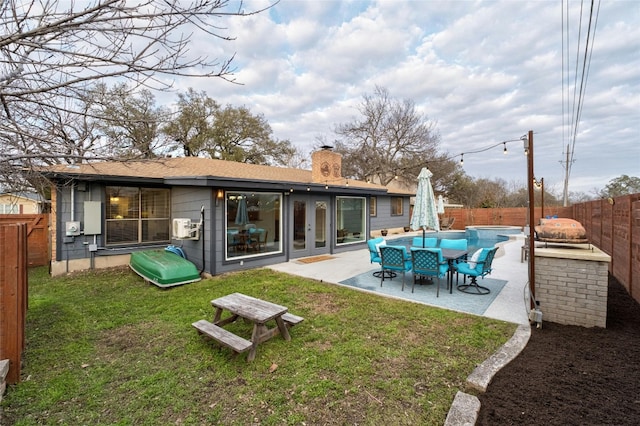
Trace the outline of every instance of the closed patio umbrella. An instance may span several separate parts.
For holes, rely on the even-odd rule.
[[[249,221],[246,197],[245,195],[239,197],[238,202],[237,212],[236,213],[235,224],[243,226],[250,222]]]
[[[440,195],[438,196],[437,207],[437,211],[438,215],[444,214],[445,212],[444,205],[444,201],[442,195]]]
[[[424,244],[425,232],[427,227],[432,228],[438,231],[440,230],[438,217],[437,206],[430,179],[433,174],[427,168],[423,168],[418,176],[418,184],[413,211],[410,223],[410,227],[415,230],[419,229],[423,229],[423,246]]]

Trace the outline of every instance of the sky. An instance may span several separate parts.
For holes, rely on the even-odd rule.
[[[589,30],[591,2],[567,1],[383,1],[283,0],[267,11],[253,16],[216,21],[234,41],[195,39],[191,52],[221,58],[233,57],[235,85],[220,79],[182,79],[173,86],[180,92],[190,87],[204,91],[221,105],[246,106],[255,114],[262,114],[272,127],[274,139],[288,140],[308,155],[319,140],[334,141],[336,126],[362,118],[358,110],[364,96],[373,94],[377,85],[387,89],[392,98],[413,100],[418,111],[435,124],[441,139],[440,149],[459,161],[463,152],[465,173],[474,178],[502,179],[509,184],[526,186],[527,162],[521,137],[533,130],[535,179],[544,178],[546,191],[562,196],[566,169],[570,166],[568,191],[591,194],[622,174],[640,176],[640,2],[621,0],[596,2]],[[246,11],[274,3],[267,0],[244,1]]]

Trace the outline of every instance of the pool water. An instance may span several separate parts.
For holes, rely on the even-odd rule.
[[[510,238],[501,235],[497,235],[492,238],[467,238],[468,244],[468,250],[470,254],[481,248],[489,248],[493,247],[500,242],[506,241]],[[414,237],[422,237],[419,235],[412,236],[408,236],[386,240],[388,245],[400,245],[411,246],[413,241]],[[429,233],[425,236],[429,238],[438,237],[438,247],[440,244],[442,238],[452,239],[465,239],[464,234],[458,235],[452,235],[448,233],[443,236],[439,233]]]

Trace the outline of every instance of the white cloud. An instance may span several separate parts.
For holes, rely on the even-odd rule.
[[[278,139],[288,139],[308,152],[320,135],[331,141],[335,125],[353,120],[364,94],[372,94],[376,84],[387,88],[395,98],[412,98],[419,110],[438,123],[443,148],[453,155],[474,151],[505,140],[517,139],[531,129],[535,132],[535,174],[544,178],[547,187],[562,189],[566,144],[574,145],[568,137],[574,109],[573,84],[581,85],[580,71],[586,27],[582,29],[582,42],[578,43],[580,3],[570,1],[570,10],[563,12],[564,2],[516,1],[307,1],[283,0],[270,11],[247,18],[236,18],[226,21],[228,33],[237,38],[232,42],[211,40],[194,45],[194,52],[206,52],[221,58],[236,54],[238,86],[215,79],[177,81],[179,91],[191,87],[204,91],[222,104],[244,105],[266,117]],[[640,128],[640,2],[626,1],[601,2],[573,159],[570,190],[588,192],[622,174],[640,176],[640,149],[636,147]],[[509,182],[526,180],[526,164],[521,142],[508,144],[509,155],[502,155],[502,146],[486,152],[465,155],[465,171],[473,177],[498,177]],[[267,4],[266,0],[244,2],[247,10]],[[570,35],[563,38],[562,27],[568,20]],[[563,79],[563,55],[565,70],[571,73]],[[588,15],[583,15],[583,26],[588,22]]]

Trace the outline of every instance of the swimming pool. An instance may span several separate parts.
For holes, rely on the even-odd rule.
[[[470,238],[463,232],[458,232],[454,233],[448,232],[430,232],[425,235],[428,238],[438,238],[438,246],[440,245],[440,241],[444,238],[449,239],[462,239],[466,238],[468,242],[468,250],[470,254],[480,248],[489,248],[494,247],[497,243],[509,240],[509,237],[502,235],[493,235],[482,238]],[[411,246],[414,237],[421,237],[420,233],[412,236],[405,236],[387,240],[387,244],[392,245],[400,245]]]

